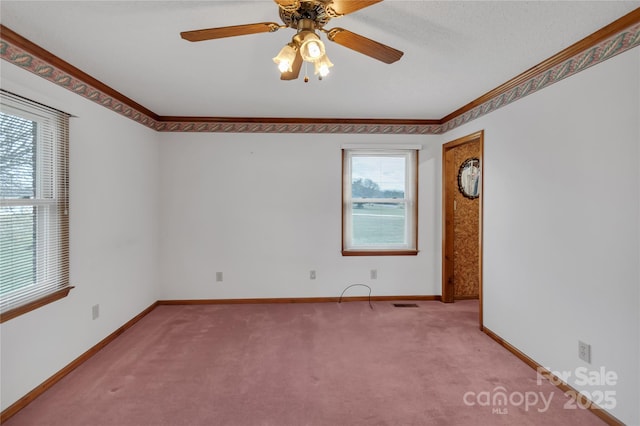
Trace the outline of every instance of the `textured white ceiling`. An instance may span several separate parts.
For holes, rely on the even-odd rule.
[[[179,38],[180,31],[267,21],[280,22],[277,5],[272,1],[19,1],[1,0],[0,20],[2,24],[160,115],[185,116],[439,119],[640,6],[640,1],[497,1],[410,1],[388,0],[330,22],[325,28],[342,27],[406,52],[400,61],[388,65],[327,41],[327,53],[335,65],[329,77],[320,82],[313,77],[313,69],[309,68],[310,82],[281,80],[272,59],[294,33],[290,28],[275,32],[193,43]]]

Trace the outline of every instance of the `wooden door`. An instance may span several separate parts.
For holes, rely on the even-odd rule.
[[[484,168],[483,159],[483,132],[481,131],[450,142],[443,146],[443,244],[442,267],[442,301],[449,303],[457,299],[480,298],[480,324],[482,328],[482,180]],[[479,166],[480,178],[479,190],[476,198],[463,195],[462,190],[459,186],[459,174],[461,165],[468,160],[478,158],[477,162],[470,161]]]

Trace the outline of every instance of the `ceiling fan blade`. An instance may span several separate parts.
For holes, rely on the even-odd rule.
[[[334,0],[330,8],[339,15],[345,15],[362,9],[380,2],[384,0]]]
[[[326,31],[328,39],[353,50],[388,64],[395,62],[403,56],[403,52],[342,28],[335,28]]]
[[[281,73],[280,80],[294,80],[298,78],[302,66],[303,60],[300,51],[298,50],[292,65],[292,72],[287,72]]]
[[[273,32],[281,28],[281,25],[271,22],[258,23],[223,27],[197,30],[181,32],[180,34],[183,39],[193,42],[230,37],[267,32]]]

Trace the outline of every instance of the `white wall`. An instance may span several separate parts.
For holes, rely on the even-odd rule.
[[[161,220],[161,299],[281,298],[338,296],[349,284],[362,283],[372,286],[372,295],[440,295],[440,203],[437,197],[440,172],[440,144],[437,136],[252,134],[163,134],[161,148],[162,189]],[[341,257],[341,145],[345,143],[418,143],[425,148],[420,152],[419,223],[419,255],[394,257]],[[344,295],[367,295],[363,287],[356,287]],[[369,269],[378,269],[378,280],[370,280]],[[216,282],[214,274],[223,271],[224,282]],[[317,270],[317,280],[309,280],[309,270]]]
[[[629,424],[640,424],[639,401],[640,318],[639,231],[640,176],[638,167],[640,136],[640,49],[634,49],[538,92],[445,135],[447,141],[481,129],[485,129],[484,225],[484,325],[538,362],[554,371],[572,371],[569,382],[581,391],[615,390],[617,406],[611,413]],[[575,385],[575,368],[586,367],[591,372],[602,367],[619,375],[618,385],[604,387]],[[591,344],[592,364],[587,364],[577,358],[577,340]]]
[[[637,372],[637,387],[640,388],[640,355],[637,358],[638,365]],[[637,353],[640,354],[640,325],[637,331]],[[638,125],[638,140],[640,140],[640,112],[638,112],[637,127]],[[640,201],[640,172],[638,175],[639,182],[638,187],[638,198]],[[638,311],[640,311],[640,291],[638,291]],[[637,86],[638,96],[639,101],[640,99],[640,83]],[[637,163],[640,164],[640,148],[638,151]],[[640,245],[640,225],[638,228],[638,233],[639,247]],[[640,265],[640,248],[638,251],[638,265]],[[639,210],[638,223],[640,223],[640,208]],[[639,424],[640,422],[640,412],[637,417]],[[640,51],[636,52],[638,57],[640,57]],[[639,398],[640,400],[640,389],[638,390]],[[640,407],[637,409],[640,411]],[[640,316],[640,312],[638,315]]]
[[[70,216],[71,282],[75,287],[66,298],[6,322],[0,326],[1,342],[1,400],[2,411],[157,300],[158,266],[158,220],[157,209],[159,197],[159,151],[156,133],[138,124],[3,61],[2,66],[2,88],[73,114],[70,124]],[[100,305],[100,318],[92,321],[92,307],[95,303]]]

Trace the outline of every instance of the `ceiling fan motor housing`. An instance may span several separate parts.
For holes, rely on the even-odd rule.
[[[285,25],[290,28],[299,29],[300,22],[307,20],[313,21],[316,29],[321,28],[328,23],[331,19],[340,15],[336,14],[331,7],[333,1],[310,0],[312,1],[301,1],[295,2],[290,6],[284,6],[280,5],[279,12],[280,17]]]

